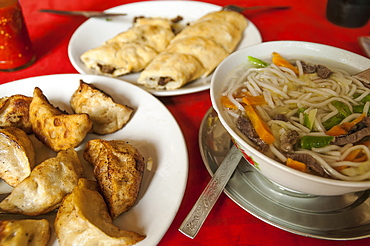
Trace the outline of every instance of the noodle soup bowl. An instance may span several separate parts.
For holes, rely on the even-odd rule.
[[[232,81],[238,78],[241,72],[248,67],[248,56],[271,61],[271,53],[276,52],[289,59],[306,59],[327,66],[334,66],[337,68],[344,69],[352,75],[364,70],[370,68],[370,60],[362,56],[337,48],[320,44],[306,42],[288,41],[277,41],[275,42],[267,42],[247,47],[233,53],[229,56],[216,68],[211,81],[210,94],[213,107],[217,113],[220,121],[233,140],[235,144],[248,162],[257,170],[268,179],[285,189],[300,193],[323,196],[333,196],[360,191],[366,190],[370,188],[370,180],[366,181],[346,181],[318,176],[302,172],[286,166],[286,165],[267,156],[255,148],[241,132],[237,128],[235,122],[230,115],[224,108],[221,102],[221,98],[222,94]]]

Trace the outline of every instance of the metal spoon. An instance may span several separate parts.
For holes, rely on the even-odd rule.
[[[228,10],[237,12],[241,13],[245,11],[260,10],[260,11],[275,10],[280,10],[289,9],[292,7],[288,6],[268,6],[270,5],[262,6],[256,6],[244,7],[232,4],[228,5],[227,5],[222,8],[224,10]]]
[[[202,225],[222,192],[234,171],[241,160],[242,156],[239,150],[233,145],[224,159],[209,182],[199,198],[181,225],[179,229],[182,233],[191,238],[194,238],[197,234]]]
[[[123,13],[112,13],[97,11],[71,11],[59,10],[43,9],[38,10],[41,12],[56,14],[61,15],[84,16],[89,18],[92,17],[105,17],[124,16],[128,14]]]

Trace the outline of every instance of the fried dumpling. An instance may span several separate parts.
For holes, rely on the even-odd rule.
[[[15,127],[19,128],[23,130],[28,134],[32,133],[32,128],[31,123],[29,119],[29,107],[33,97],[29,97],[22,95],[18,94],[12,96],[0,98],[0,127]]]
[[[30,175],[31,171],[35,165],[35,153],[34,148],[32,142],[26,133],[22,130],[18,128],[12,127],[7,127],[9,128],[0,129],[0,178],[4,180],[8,185],[12,186],[16,186],[23,180]]]
[[[70,103],[72,108],[75,113],[84,113],[88,114],[90,118],[93,123],[93,132],[99,134],[107,134],[115,132],[120,129],[128,122],[133,111],[131,107],[125,105],[119,104],[114,102],[112,97],[101,90],[95,87],[94,85],[86,83],[81,80],[79,87],[74,93],[71,98]]]
[[[101,74],[113,77],[116,77],[133,72],[138,72],[145,68],[150,61],[158,54],[155,50],[148,46],[143,46],[142,44],[134,42],[127,43],[115,42],[105,43],[97,47],[87,51],[81,56],[81,59],[86,66],[96,71]]]
[[[25,179],[17,186],[13,189],[9,196],[4,199],[0,204],[0,208],[11,213],[18,213],[31,216],[35,216],[49,212],[59,207],[64,196],[72,191],[77,184],[79,178],[83,177],[83,167],[79,159],[76,151],[72,148],[59,152],[56,157],[50,158],[35,167],[32,171],[29,177]]]
[[[81,143],[92,128],[92,122],[87,114],[69,114],[52,105],[43,93],[40,88],[36,87],[33,94],[33,99],[30,105],[30,119],[33,131],[37,139],[39,140],[52,150],[57,152],[61,150],[65,150],[72,147],[76,147]]]
[[[37,219],[28,219],[26,220],[8,220],[0,221],[0,245],[5,246],[18,246],[22,245],[26,246],[46,246],[49,242],[51,231],[49,221],[45,219],[35,220]]]
[[[211,12],[203,16],[198,20],[199,22],[207,20],[218,19],[227,22],[231,24],[237,28],[237,30],[242,31],[247,27],[248,23],[244,16],[241,14],[237,12],[233,11],[228,11],[223,10],[219,11]]]
[[[247,25],[247,21],[242,14],[231,11],[220,11],[207,14],[196,21],[191,23],[187,26],[175,36],[165,50],[155,57],[141,73],[137,82],[149,88],[172,90],[177,89],[196,79],[209,75],[221,61],[233,51],[239,43],[242,37],[243,32]],[[190,75],[186,75],[189,70]]]
[[[174,42],[185,37],[190,37],[199,36],[211,39],[212,40],[222,46],[226,50],[230,53],[233,52],[237,45],[241,39],[243,30],[247,27],[247,21],[243,15],[239,13],[232,11],[224,11],[226,10],[213,13],[209,13],[193,23],[183,29],[171,42]]]
[[[133,26],[128,30],[118,34],[101,45],[89,50],[82,54],[80,58],[86,67],[90,68],[101,74],[109,76],[115,77],[134,72],[142,71],[155,56],[165,48],[174,36],[171,26],[171,21],[164,18],[143,18],[137,18]]]
[[[94,176],[98,182],[101,191],[104,198],[107,203],[112,218],[116,218],[120,214],[127,211],[135,204],[140,188],[145,165],[143,157],[135,147],[121,140],[112,140],[110,141],[98,139],[94,139],[87,143],[83,153],[84,159],[94,166]]]
[[[191,55],[182,53],[178,53],[162,52],[147,66],[145,70],[141,72],[138,81],[139,84],[143,84],[148,88],[170,90],[178,89],[179,88],[203,75],[206,71],[200,61],[195,57]]]
[[[98,191],[98,186],[96,182],[82,178],[79,180],[78,185],[70,194],[66,196],[60,208],[59,209],[54,223],[56,235],[61,246],[80,245],[120,245],[124,246],[133,245],[143,240],[146,237],[135,232],[121,229],[113,224],[112,218],[110,216],[106,205],[102,196]]]
[[[116,42],[123,43],[135,42],[143,45],[148,46],[155,50],[156,52],[160,52],[165,49],[168,44],[174,36],[174,34],[172,30],[170,20],[163,18],[137,18],[135,22],[133,27],[124,32],[120,33],[114,37],[106,41],[106,43],[112,43]]]
[[[199,36],[189,36],[191,37],[186,37],[173,42],[168,46],[166,50],[167,52],[188,54],[193,56],[199,60],[205,69],[204,73],[200,76],[204,77],[208,76],[224,58],[226,58],[229,54],[224,48],[213,41],[213,40]]]

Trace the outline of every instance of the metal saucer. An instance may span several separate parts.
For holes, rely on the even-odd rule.
[[[237,204],[251,214],[265,222],[283,230],[296,234],[316,238],[334,240],[350,240],[366,238],[370,236],[370,190],[338,196],[315,196],[301,193],[288,189],[270,181],[262,175],[243,159],[242,159],[233,175],[224,190],[225,194]],[[200,127],[199,136],[199,143],[201,155],[207,169],[212,176],[213,174],[226,155],[232,143],[229,135],[218,119],[217,114],[211,107],[203,119]]]

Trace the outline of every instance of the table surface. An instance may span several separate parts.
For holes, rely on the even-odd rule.
[[[264,222],[253,216],[241,208],[224,194],[222,194],[195,239],[190,239],[177,230],[196,201],[209,180],[210,176],[203,162],[199,151],[198,138],[198,133],[201,121],[207,111],[211,106],[209,90],[191,94],[159,98],[176,118],[185,137],[189,155],[189,177],[184,197],[176,217],[159,245],[282,245],[314,245],[318,246],[349,245],[370,245],[370,238],[358,240],[340,241],[325,240],[306,237],[298,235],[279,229]],[[24,78],[52,74],[77,73],[68,59],[67,48],[71,36],[78,26],[87,19],[83,17],[69,17],[52,15],[38,12],[39,9],[90,10],[103,10],[135,1],[125,0],[111,0],[107,1],[97,0],[82,1],[68,0],[20,0],[32,42],[37,54],[37,61],[31,67],[15,72],[0,72],[0,84]],[[251,20],[261,32],[263,41],[292,40],[313,42],[329,45],[348,50],[361,55],[365,55],[356,41],[358,36],[370,35],[370,22],[362,28],[347,28],[338,26],[331,23],[325,17],[326,1],[320,0],[305,0],[301,1],[285,0],[248,0],[248,5],[291,5],[291,10],[246,14],[247,18]],[[246,6],[245,0],[209,0],[204,2],[221,5],[232,3]]]

